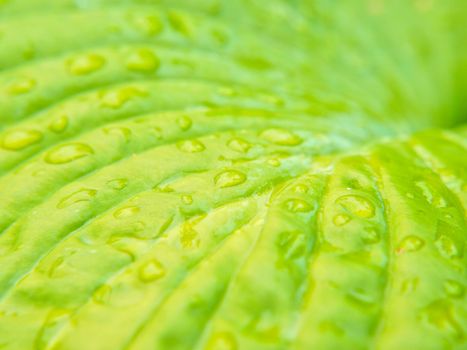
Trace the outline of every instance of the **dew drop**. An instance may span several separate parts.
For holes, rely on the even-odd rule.
[[[104,92],[101,96],[101,106],[107,108],[116,109],[120,108],[125,104],[132,99],[136,97],[142,97],[147,96],[147,92],[139,88],[128,86],[130,87],[125,87],[118,90]]]
[[[459,298],[463,296],[465,292],[465,288],[459,283],[453,280],[446,280],[444,284],[444,289],[447,295],[454,298]]]
[[[103,129],[105,134],[110,135],[115,135],[121,137],[127,141],[127,143],[130,139],[132,133],[130,129],[125,127],[109,127]]]
[[[144,34],[149,36],[153,36],[158,34],[162,31],[163,27],[161,20],[156,16],[154,15],[147,15],[145,16],[139,16],[135,18],[134,18],[133,22],[137,30]]]
[[[312,210],[313,206],[305,201],[300,199],[290,199],[285,202],[285,206],[289,212],[308,212]]]
[[[107,186],[115,190],[121,190],[125,188],[128,184],[128,180],[124,178],[119,178],[121,179],[114,179],[107,182]]]
[[[190,129],[192,125],[192,120],[187,116],[182,116],[177,119],[177,123],[181,130],[185,131]]]
[[[185,204],[189,205],[193,203],[193,199],[191,195],[182,195],[181,198],[182,202]]]
[[[180,235],[180,242],[183,248],[187,249],[191,248],[195,248],[199,246],[200,242],[198,232],[196,232],[191,226],[187,225],[182,228]]]
[[[45,162],[52,164],[63,164],[68,163],[73,161],[90,155],[94,153],[93,149],[89,146],[85,144],[79,143],[70,143],[63,145],[59,146],[48,152],[45,158]]]
[[[455,242],[449,237],[445,235],[441,235],[435,240],[435,245],[439,252],[443,257],[448,259],[452,259],[460,257],[461,253]]]
[[[112,288],[107,285],[103,285],[97,289],[94,293],[93,295],[93,299],[96,303],[103,304],[108,304],[110,301],[111,294],[112,292]]]
[[[279,167],[281,164],[280,160],[276,159],[277,158],[272,158],[267,160],[267,164],[269,164],[271,166],[275,167]]]
[[[201,141],[197,140],[183,140],[185,141],[178,142],[177,145],[178,149],[183,152],[190,153],[196,153],[201,152],[205,150],[205,146],[204,145]]]
[[[413,235],[409,235],[402,240],[395,251],[399,254],[402,254],[408,252],[414,252],[419,250],[423,247],[425,243],[422,239],[418,237]]]
[[[89,202],[97,193],[97,191],[93,189],[82,189],[73,193],[68,196],[63,198],[57,205],[58,210],[59,209],[63,209],[75,204],[85,202]]]
[[[380,235],[378,231],[376,229],[372,228],[368,228],[362,231],[362,239],[365,244],[374,244],[379,242],[380,240]]]
[[[80,55],[70,59],[65,63],[69,72],[74,75],[86,75],[97,71],[103,67],[106,62],[106,60],[101,56],[93,53],[91,54]]]
[[[113,215],[114,215],[115,218],[124,218],[132,216],[137,214],[140,210],[140,208],[135,206],[128,206],[119,209],[115,211]]]
[[[208,342],[206,349],[207,350],[237,350],[238,348],[237,343],[235,338],[231,333],[225,332],[218,332],[212,336]]]
[[[375,209],[373,204],[368,200],[363,197],[355,195],[344,195],[346,196],[339,197],[336,201],[336,203],[341,205],[350,212],[359,217],[364,218],[372,218],[375,214]]]
[[[67,116],[61,116],[51,122],[48,128],[49,128],[49,130],[55,133],[60,133],[64,131],[67,127],[69,123],[68,118]]]
[[[269,142],[284,146],[295,146],[301,144],[303,140],[297,135],[289,131],[282,129],[276,128],[272,128],[274,129],[269,129],[262,132],[260,136]]]
[[[422,308],[421,315],[422,319],[432,326],[440,330],[438,331],[451,333],[457,340],[463,337],[463,333],[462,329],[454,317],[452,305],[444,300],[438,300],[433,302],[423,309]]]
[[[232,139],[228,141],[228,147],[237,152],[243,153],[247,153],[252,146],[249,142],[241,138],[232,138]]]
[[[39,131],[31,130],[14,130],[16,131],[11,131],[7,133],[3,138],[1,143],[3,148],[9,150],[17,151],[25,148],[38,142],[42,140],[43,136]]]
[[[214,181],[217,186],[221,188],[224,188],[236,186],[241,184],[245,182],[247,178],[245,174],[239,171],[235,170],[227,170],[220,173],[215,176]]]
[[[309,189],[308,186],[307,186],[303,184],[298,184],[293,187],[293,192],[298,193],[303,193],[301,194],[307,193]]]
[[[145,264],[139,269],[139,273],[138,275],[140,280],[145,283],[149,283],[157,280],[161,278],[165,275],[166,272],[163,266],[158,260],[154,259]]]
[[[10,94],[14,95],[18,95],[27,93],[31,91],[36,85],[36,80],[29,78],[20,78],[8,86],[7,90]]]
[[[339,214],[335,216],[334,215],[333,222],[336,226],[342,226],[346,224],[351,220],[350,216],[349,216],[345,214]]]
[[[158,57],[154,54],[152,50],[143,48],[133,51],[128,57],[126,62],[126,66],[128,70],[139,72],[147,73],[155,71],[160,65],[160,61]]]

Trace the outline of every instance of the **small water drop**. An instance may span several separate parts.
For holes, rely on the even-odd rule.
[[[461,251],[457,246],[455,242],[449,237],[445,235],[441,235],[435,240],[435,245],[439,252],[444,258],[451,259],[457,258],[461,256]]]
[[[152,259],[152,260],[143,265],[139,270],[139,279],[145,283],[149,283],[157,280],[161,278],[165,275],[166,272],[163,266],[158,260],[154,259]]]
[[[199,235],[190,225],[185,225],[182,229],[180,233],[180,242],[183,248],[187,249],[191,248],[195,248],[199,246],[200,242]]]
[[[271,166],[275,167],[279,167],[281,164],[280,160],[276,158],[272,158],[267,160],[267,164],[269,164]]]
[[[231,333],[225,332],[220,332],[213,334],[208,342],[206,349],[207,350],[237,350],[238,346],[235,338]]]
[[[465,288],[459,283],[453,280],[450,280],[450,279],[445,281],[444,285],[444,289],[447,295],[454,298],[459,298],[463,296],[465,292]]]
[[[103,304],[107,304],[110,302],[111,292],[112,294],[112,289],[110,286],[106,285],[102,285],[95,291],[93,295],[93,299],[96,303]]]
[[[373,204],[368,200],[362,196],[352,195],[347,195],[339,197],[336,201],[336,203],[341,205],[347,210],[357,216],[363,218],[372,218],[375,214],[375,208]]]
[[[293,187],[293,192],[298,193],[303,193],[301,194],[307,193],[309,189],[308,186],[307,186],[303,184],[298,184]]]
[[[346,224],[351,220],[350,216],[349,216],[345,214],[339,214],[335,216],[334,215],[333,222],[336,226],[342,226]]]
[[[247,153],[252,146],[249,142],[241,138],[236,137],[238,138],[233,138],[228,141],[228,147],[237,152],[243,153]]]
[[[70,73],[74,75],[86,75],[97,71],[103,67],[106,61],[103,57],[97,54],[92,53],[90,54],[80,55],[69,59],[66,63],[67,68]]]
[[[177,123],[181,130],[185,131],[190,129],[192,125],[192,120],[187,116],[182,116],[178,118],[177,119]]]
[[[135,215],[139,212],[140,212],[140,208],[136,206],[126,206],[128,207],[124,207],[117,210],[113,214],[115,218],[124,218],[129,217]]]
[[[75,204],[85,202],[89,202],[97,193],[97,191],[93,189],[81,189],[65,197],[57,204],[57,208],[59,209],[63,209]]]
[[[276,128],[272,128],[274,129],[269,129],[262,132],[260,136],[269,142],[284,146],[295,146],[301,144],[303,141],[299,136],[289,131],[282,129]]]
[[[35,79],[30,78],[19,78],[7,87],[7,92],[13,95],[18,95],[27,93],[34,89],[37,84]]]
[[[182,195],[181,198],[182,202],[185,204],[189,205],[193,203],[193,199],[191,195]]]
[[[148,36],[153,36],[158,34],[162,31],[163,27],[161,20],[157,16],[153,15],[141,15],[143,16],[138,16],[133,19],[133,22],[137,30],[144,34]]]
[[[73,161],[90,155],[94,153],[93,149],[89,146],[85,144],[79,143],[70,143],[68,144],[61,145],[48,152],[45,158],[45,162],[52,164],[63,164],[68,163]]]
[[[42,140],[43,136],[41,132],[33,130],[17,130],[13,131],[8,131],[2,139],[1,144],[4,149],[11,150],[15,151],[20,150],[39,142]]]
[[[128,142],[130,139],[132,133],[130,129],[125,127],[109,127],[103,129],[104,133],[108,135],[115,135],[124,139]]]
[[[288,211],[295,212],[308,212],[312,210],[313,206],[305,201],[300,199],[290,199],[285,202],[285,207],[286,207]]]
[[[185,141],[178,142],[177,145],[178,149],[183,152],[190,153],[196,153],[201,152],[205,150],[205,146],[204,145],[201,141],[197,140],[183,140]]]
[[[121,88],[117,90],[108,91],[101,94],[101,106],[107,108],[116,109],[120,108],[133,98],[138,97],[142,97],[147,96],[148,92],[139,88],[129,86],[127,87]]]
[[[68,118],[67,116],[60,116],[50,123],[48,129],[49,127],[49,130],[55,133],[60,133],[64,131],[68,126],[69,123]]]
[[[374,244],[379,242],[380,240],[380,235],[378,231],[376,229],[372,228],[368,228],[362,231],[362,239],[365,244]]]
[[[126,62],[126,66],[129,70],[146,73],[155,71],[159,67],[160,63],[160,59],[155,55],[153,51],[149,49],[143,48],[136,50],[129,55]]]
[[[128,180],[124,178],[120,178],[118,179],[114,179],[107,182],[107,186],[115,190],[121,190],[125,188],[128,184]]]
[[[422,239],[418,237],[413,235],[409,235],[402,240],[396,249],[397,254],[402,254],[408,252],[414,252],[419,250],[423,247],[425,243]]]
[[[245,182],[247,178],[245,174],[239,171],[235,170],[227,170],[220,173],[215,176],[214,181],[217,186],[221,188],[224,188],[236,186],[241,184]]]

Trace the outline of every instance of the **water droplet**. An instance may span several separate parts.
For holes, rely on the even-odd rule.
[[[157,16],[153,15],[146,15],[144,16],[139,16],[133,19],[133,22],[137,30],[138,30],[144,34],[149,36],[153,36],[158,34],[162,31],[163,27],[161,20]]]
[[[426,307],[421,311],[421,318],[441,332],[448,332],[457,339],[463,338],[463,333],[462,328],[457,322],[454,316],[453,309],[452,305],[448,301],[444,300],[438,300],[433,302]]]
[[[197,140],[183,140],[185,141],[178,142],[177,145],[178,149],[182,151],[182,152],[191,153],[196,153],[201,152],[205,150],[205,146],[204,145],[201,141]]]
[[[286,209],[292,212],[308,212],[312,210],[313,206],[305,201],[300,199],[290,199],[285,202]]]
[[[454,298],[459,298],[463,296],[465,292],[465,288],[459,283],[453,280],[446,280],[444,284],[444,289],[447,295]]]
[[[333,222],[336,226],[342,226],[349,222],[351,220],[350,216],[349,216],[345,214],[339,214],[335,216],[334,215]]]
[[[193,203],[193,199],[191,195],[182,195],[181,198],[182,202],[185,204],[189,205]]]
[[[427,183],[423,181],[417,181],[415,184],[421,191],[427,202],[431,204],[433,200],[433,195]]]
[[[69,122],[67,116],[61,116],[59,117],[50,123],[49,127],[48,127],[50,131],[57,133],[60,133],[64,131],[67,127]]]
[[[189,225],[184,225],[180,233],[180,242],[183,248],[187,249],[192,248],[198,247],[200,243],[200,241],[198,233]]]
[[[274,129],[269,129],[262,132],[260,136],[269,142],[284,146],[294,146],[298,145],[302,143],[302,139],[297,135],[289,131],[282,129],[276,128],[272,128]]]
[[[237,343],[235,338],[231,333],[225,332],[218,332],[212,336],[208,342],[206,349],[207,350],[237,350],[238,348]]]
[[[190,27],[188,22],[184,16],[180,13],[174,11],[170,11],[168,15],[168,19],[171,26],[174,30],[188,37],[190,36]]]
[[[16,81],[9,85],[7,89],[8,93],[12,94],[13,95],[18,95],[27,93],[31,91],[36,85],[36,80],[29,78],[18,78]]]
[[[228,147],[235,151],[242,153],[247,153],[252,146],[249,142],[241,138],[234,138],[228,141]]]
[[[166,274],[165,270],[163,266],[158,260],[154,259],[141,266],[139,270],[139,276],[140,280],[146,283],[152,282],[157,280],[161,278]]]
[[[181,130],[185,131],[190,129],[192,125],[192,120],[187,116],[182,116],[177,119],[177,123],[179,126]]]
[[[115,211],[113,215],[114,215],[115,218],[124,218],[132,216],[137,214],[140,210],[140,208],[135,206],[128,206],[119,209]]]
[[[125,127],[108,127],[110,128],[105,128],[103,129],[106,135],[115,135],[124,139],[128,142],[130,139],[132,133],[130,129]]]
[[[372,218],[375,214],[375,210],[374,206],[370,201],[365,198],[361,196],[353,195],[344,195],[346,196],[339,197],[336,201],[336,203],[341,205],[347,210],[357,216],[363,218]]]
[[[127,185],[128,184],[128,180],[124,178],[119,178],[121,179],[114,179],[107,182],[107,185],[111,188],[115,190],[120,190],[124,189]]]
[[[293,187],[293,192],[298,193],[303,193],[301,194],[307,193],[309,189],[308,186],[307,186],[303,184],[298,184]]]
[[[91,53],[91,54],[80,55],[70,59],[66,62],[67,68],[70,73],[74,75],[84,75],[92,73],[97,71],[103,67],[106,61],[101,55]]]
[[[77,191],[62,199],[57,205],[57,209],[62,209],[78,203],[85,202],[89,202],[97,193],[97,191],[93,189],[81,189]]]
[[[139,88],[135,87],[128,86],[128,87],[121,88],[117,90],[108,91],[101,94],[101,106],[103,107],[115,109],[121,108],[122,106],[132,99],[136,97],[142,97],[147,96],[147,92]]]
[[[71,143],[55,147],[52,151],[48,152],[45,158],[45,161],[51,164],[62,164],[70,162],[90,155],[94,153],[93,149],[89,146],[85,144],[77,143]]]
[[[279,167],[281,164],[280,160],[275,158],[271,158],[273,159],[269,159],[268,158],[267,163],[270,165],[274,167]]]
[[[130,70],[140,72],[152,72],[156,70],[160,65],[160,61],[158,57],[154,54],[152,50],[143,48],[133,51],[128,57],[126,63],[126,67]]]
[[[444,258],[451,259],[455,258],[460,257],[461,253],[455,242],[449,237],[445,235],[441,235],[436,239],[435,243],[435,247],[436,246],[439,252]]]
[[[424,241],[420,238],[416,236],[412,235],[406,237],[401,241],[396,250],[397,254],[402,254],[408,252],[414,252],[420,250],[424,245]]]
[[[110,301],[111,294],[112,292],[112,288],[107,285],[103,285],[97,289],[94,293],[93,295],[93,299],[96,303],[103,304],[108,304]]]
[[[222,172],[215,176],[214,181],[217,186],[221,188],[224,188],[236,186],[241,184],[245,182],[247,178],[245,174],[239,171],[235,170],[227,170]]]
[[[376,229],[372,228],[368,228],[362,231],[362,239],[365,244],[374,244],[379,242],[380,240],[380,235],[378,231]]]
[[[31,130],[16,130],[7,132],[5,136],[2,139],[2,144],[1,142],[3,148],[9,150],[14,150],[14,151],[23,149],[38,142],[42,140],[43,135],[39,131]]]

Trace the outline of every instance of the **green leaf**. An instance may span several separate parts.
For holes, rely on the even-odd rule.
[[[467,6],[460,0],[426,1],[232,0],[98,0],[0,0],[0,349],[16,350],[39,349],[283,350],[334,349],[464,349],[467,345],[467,133],[465,21]]]

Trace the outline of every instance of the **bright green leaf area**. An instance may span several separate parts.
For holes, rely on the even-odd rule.
[[[0,0],[0,350],[360,350],[467,350],[467,123],[467,2],[461,0]]]

